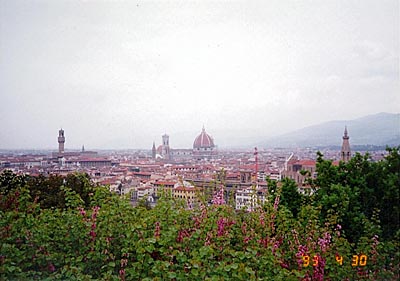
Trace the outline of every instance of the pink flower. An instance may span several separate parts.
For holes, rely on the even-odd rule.
[[[273,207],[275,211],[278,209],[279,204],[280,200],[280,196],[278,196],[280,195],[276,196],[274,204],[274,207]]]
[[[95,220],[99,212],[100,208],[99,206],[96,206],[92,208],[93,213],[92,214],[92,220]]]
[[[201,205],[201,214],[198,216],[194,216],[193,219],[195,222],[194,224],[196,229],[198,229],[203,221],[207,216],[207,209],[203,206],[205,205]]]
[[[331,236],[327,231],[325,234],[324,232],[323,238],[319,238],[318,241],[318,246],[319,244],[322,252],[326,252],[326,251],[328,248],[331,241]]]
[[[342,225],[338,224],[337,225],[335,229],[337,238],[338,237],[340,237],[341,233],[340,231],[342,227],[340,226]]]
[[[298,252],[296,254],[297,260],[299,267],[302,267],[303,263],[303,256],[308,255],[308,250],[307,246],[301,245],[299,245],[298,250]]]
[[[184,237],[184,233],[181,229],[178,233],[178,235],[176,239],[177,242],[180,243],[182,242],[185,236]]]
[[[261,217],[260,215],[260,224],[264,227],[265,226],[265,222],[263,214]]]
[[[301,245],[300,244],[298,237],[298,234],[296,230],[292,230],[293,235],[295,244],[297,245]]]
[[[221,205],[225,204],[224,195],[224,187],[225,186],[221,185],[220,190],[215,193],[213,198],[212,201],[214,205]]]
[[[372,242],[371,252],[372,256],[372,260],[376,261],[378,254],[378,246],[380,242],[379,243],[378,237],[379,239],[378,235],[374,235],[372,239],[373,243]]]
[[[125,269],[120,269],[119,272],[119,276],[121,280],[125,280]]]
[[[160,236],[160,223],[157,221],[155,225],[154,237],[159,238]]]
[[[208,234],[207,232],[206,240],[204,244],[205,246],[209,246],[211,243],[211,241],[212,235],[210,231]]]
[[[48,264],[48,269],[50,272],[54,272],[56,270],[54,265],[51,263]]]
[[[282,241],[284,240],[280,239],[274,242],[272,252],[275,253],[275,252],[279,247],[280,246]]]
[[[111,244],[109,243],[114,239],[111,237],[107,237],[105,238],[107,245]]]
[[[79,211],[82,216],[85,216],[86,214],[86,210],[85,212],[84,208],[80,208],[82,207],[78,208]]]
[[[326,262],[326,260],[320,256],[318,255],[317,254],[318,262],[317,266],[314,267],[313,278],[313,280],[323,281],[324,279],[324,270]]]
[[[282,268],[289,269],[289,265],[287,263],[283,262],[281,263],[280,264],[280,265]]]
[[[246,222],[243,222],[242,225],[241,229],[243,234],[245,235],[247,231],[247,226]]]
[[[121,259],[120,263],[122,268],[125,267],[126,267],[126,266],[128,262],[128,260],[126,259]]]
[[[220,218],[217,222],[218,229],[217,234],[218,236],[222,236],[225,235],[225,226],[226,222],[225,218]]]
[[[257,241],[257,242],[266,248],[268,245],[268,237],[264,238],[265,239],[262,238]]]

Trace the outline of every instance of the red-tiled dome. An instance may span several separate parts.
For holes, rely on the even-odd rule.
[[[213,138],[205,132],[205,128],[203,127],[201,134],[197,136],[194,142],[193,147],[194,149],[199,148],[212,148],[215,146],[214,143]]]

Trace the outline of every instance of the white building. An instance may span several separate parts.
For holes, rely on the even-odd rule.
[[[251,188],[247,188],[241,189],[236,190],[235,203],[235,209],[240,210],[240,209],[244,209],[248,211],[251,211],[258,207],[263,205],[265,203],[266,197],[266,189],[254,188],[255,187]]]

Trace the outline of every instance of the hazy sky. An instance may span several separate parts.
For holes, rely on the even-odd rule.
[[[32,1],[0,0],[0,148],[57,148],[58,128],[63,127],[66,137],[66,148],[79,148],[84,144],[87,149],[106,148],[151,148],[153,141],[160,145],[162,134],[169,133],[172,148],[190,148],[204,125],[220,147],[228,146],[257,136],[261,139],[325,121],[341,119],[351,119],[380,112],[400,112],[399,53],[399,0],[355,1],[164,1]]]

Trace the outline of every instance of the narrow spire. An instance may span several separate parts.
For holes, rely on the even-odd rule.
[[[351,152],[350,148],[349,139],[347,128],[347,126],[345,126],[344,134],[343,139],[341,151],[341,160],[345,162],[347,162],[350,160],[351,156]]]

